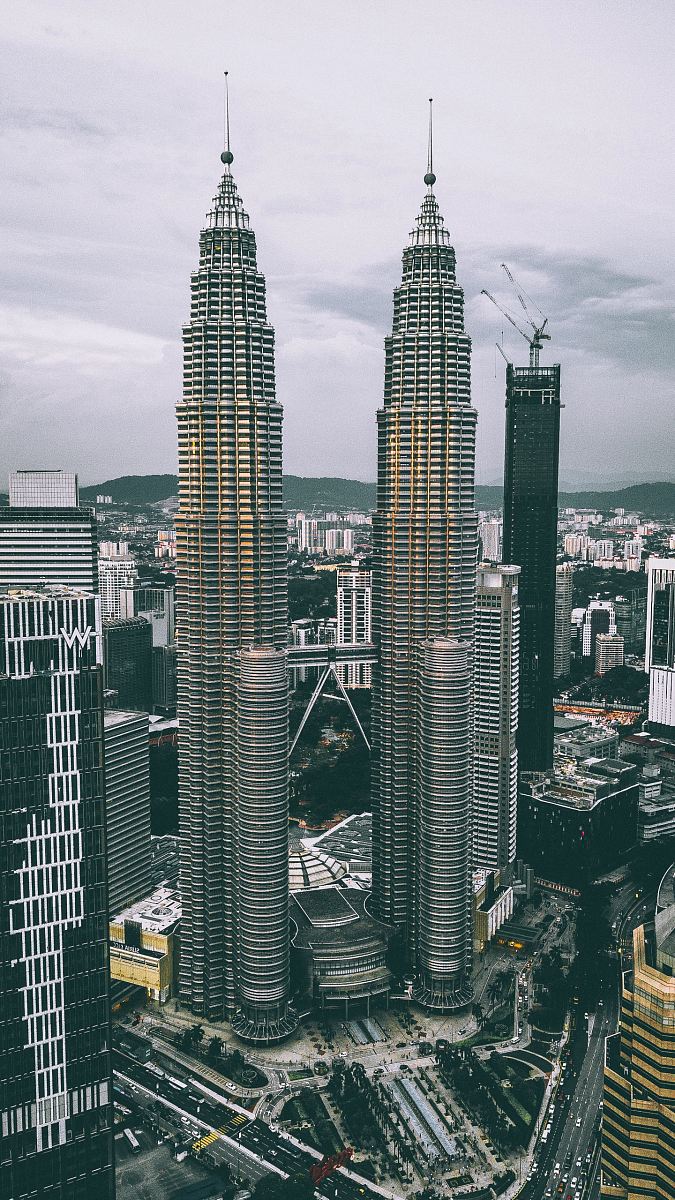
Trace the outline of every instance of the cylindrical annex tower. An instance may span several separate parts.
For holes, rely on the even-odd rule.
[[[230,150],[222,154],[225,169],[206,228],[201,232],[199,268],[191,277],[191,321],[184,329],[184,390],[177,408],[179,444],[179,511],[177,517],[177,610],[181,887],[183,907],[180,987],[182,1000],[196,1013],[213,1020],[232,1017],[239,1007],[238,965],[240,933],[236,900],[239,866],[240,822],[252,819],[248,805],[240,813],[237,794],[237,689],[235,656],[241,647],[285,647],[287,640],[286,523],[282,508],[282,410],[275,397],[274,332],[267,322],[264,278],[257,268],[255,239],[230,171]],[[264,890],[271,926],[287,914],[287,896]],[[279,735],[260,690],[260,724],[275,745]],[[287,838],[287,812],[275,804],[278,838]]]
[[[418,882],[418,903],[416,936],[419,979],[416,995],[421,1003],[437,1009],[455,1008],[471,1001],[468,979],[472,954],[471,907],[471,765],[467,749],[471,742],[471,647],[466,643],[440,638],[422,641],[417,648],[416,732],[417,754],[416,847]]]
[[[236,840],[237,886],[235,898],[235,925],[237,932],[237,964],[238,998],[241,1006],[232,1023],[236,1033],[244,1039],[269,1042],[283,1038],[295,1028],[296,1020],[288,1014],[289,969],[288,732],[289,705],[287,659],[285,651],[270,646],[241,650],[235,660],[237,703],[236,752]]]
[[[374,518],[373,633],[380,654],[373,685],[374,902],[380,918],[405,933],[413,971],[418,966],[417,907],[420,884],[416,869],[416,831],[417,759],[414,735],[417,645],[426,638],[447,638],[473,644],[477,551],[477,517],[473,506],[476,414],[470,403],[470,339],[463,327],[463,293],[455,278],[455,255],[433,192],[434,175],[427,173],[428,190],[408,246],[403,254],[403,283],[395,290],[393,332],[386,340],[384,407],[378,413],[378,494]],[[471,735],[466,742],[466,757],[470,761]]]

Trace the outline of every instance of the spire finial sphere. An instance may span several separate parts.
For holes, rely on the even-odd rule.
[[[429,98],[429,123],[428,146],[428,163],[427,172],[424,177],[424,183],[431,188],[436,181],[436,177],[433,171],[433,140],[432,117],[432,110],[433,98]]]

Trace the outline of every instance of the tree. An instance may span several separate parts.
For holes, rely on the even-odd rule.
[[[207,1052],[207,1057],[210,1062],[216,1062],[221,1058],[222,1050],[224,1044],[223,1039],[215,1035],[209,1041]]]

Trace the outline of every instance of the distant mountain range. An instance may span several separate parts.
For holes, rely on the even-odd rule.
[[[376,484],[334,477],[304,477],[285,475],[283,481],[285,506],[290,509],[309,511],[344,510],[371,511],[376,504]],[[647,482],[609,491],[560,492],[559,507],[595,508],[604,512],[620,507],[655,517],[675,516],[675,482]],[[178,483],[176,474],[125,476],[80,489],[82,500],[94,501],[98,494],[110,495],[113,501],[135,505],[153,504],[177,495]],[[502,507],[502,486],[477,485],[476,490],[476,506],[480,511]]]

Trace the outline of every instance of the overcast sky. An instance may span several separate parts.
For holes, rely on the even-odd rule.
[[[427,0],[423,5],[401,0],[224,0],[24,0],[3,9],[1,118],[5,185],[0,192],[0,486],[12,467],[60,466],[78,470],[82,482],[175,469],[175,403],[181,388],[180,329],[188,314],[189,274],[197,263],[198,233],[219,180],[222,142],[222,71],[230,71],[233,172],[257,236],[259,264],[267,278],[269,319],[276,329],[278,395],[285,407],[285,471],[375,478],[375,412],[382,399],[384,337],[391,323],[391,294],[400,277],[400,256],[425,191],[427,96],[434,96],[436,193],[455,247],[473,347],[473,399],[479,413],[478,480],[496,482],[502,472],[504,365],[494,346],[501,337],[512,361],[527,363],[527,345],[483,296],[485,286],[517,309],[499,265],[504,260],[549,317],[552,336],[543,360],[561,361],[564,402],[560,479],[580,484],[675,477],[672,436],[675,371],[675,209],[673,191],[675,25],[672,0]]]

